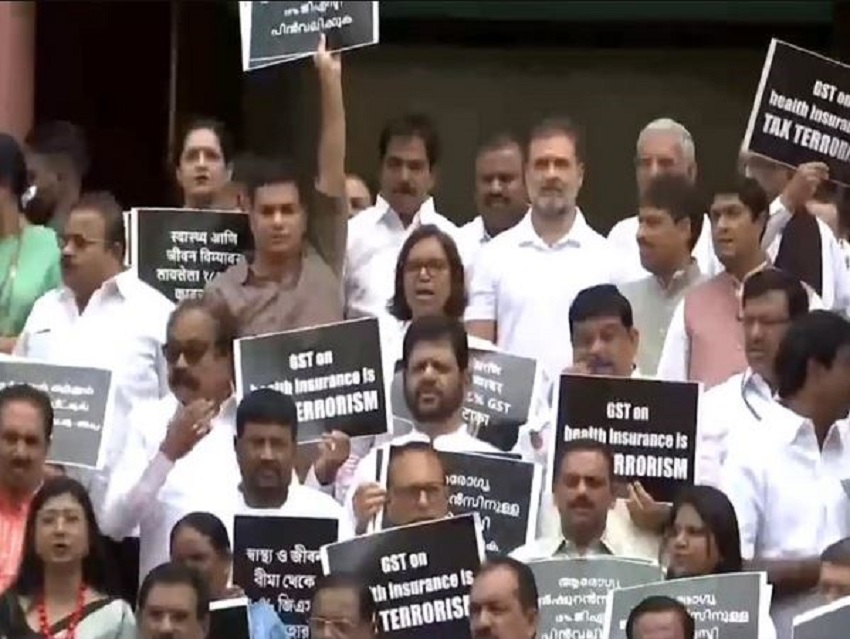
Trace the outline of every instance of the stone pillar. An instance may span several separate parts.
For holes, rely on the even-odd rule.
[[[33,124],[35,73],[35,20],[36,2],[0,2],[0,131],[7,132],[22,140]]]

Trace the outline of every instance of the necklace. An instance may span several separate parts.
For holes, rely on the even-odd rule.
[[[64,639],[74,639],[77,626],[82,616],[85,600],[85,595],[86,587],[82,581],[79,587],[75,609],[71,616]],[[43,595],[38,604],[39,630],[40,634],[46,639],[55,639],[48,619],[46,603]]]

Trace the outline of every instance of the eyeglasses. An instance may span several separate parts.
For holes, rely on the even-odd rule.
[[[308,621],[308,623],[311,634],[318,634],[323,633],[327,628],[332,634],[347,635],[357,626],[355,622],[351,620],[343,618],[332,619],[319,617],[311,617]]]
[[[445,484],[418,484],[407,486],[394,486],[389,489],[399,498],[409,502],[413,502],[418,501],[423,492],[425,493],[426,499],[430,502],[435,500],[445,489]]]
[[[107,241],[104,239],[87,237],[80,234],[63,234],[61,235],[57,235],[57,243],[60,249],[63,249],[70,244],[76,250],[82,250],[92,245],[99,244],[106,245]]]
[[[211,344],[207,342],[197,341],[187,341],[186,343],[182,343],[169,342],[163,345],[162,349],[163,355],[167,363],[173,365],[179,360],[182,355],[189,366],[192,366],[198,363],[210,349]]]
[[[423,269],[430,275],[433,275],[444,272],[450,267],[444,260],[434,259],[430,260],[411,260],[406,262],[404,266],[405,273],[414,274],[420,274]]]

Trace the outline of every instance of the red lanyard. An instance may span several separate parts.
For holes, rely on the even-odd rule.
[[[76,607],[71,616],[67,631],[65,635],[65,639],[74,639],[77,626],[81,619],[84,607],[86,586],[81,581],[78,593]],[[42,596],[38,604],[39,628],[40,634],[46,639],[56,639],[51,631],[47,613],[45,598]]]

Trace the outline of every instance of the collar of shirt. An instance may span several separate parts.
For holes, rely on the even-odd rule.
[[[403,229],[403,225],[399,216],[391,207],[387,201],[379,196],[374,207],[382,211],[379,218],[382,223],[388,226],[399,229]],[[436,214],[433,197],[428,197],[414,216],[411,224],[409,228],[415,228],[418,226],[435,222],[433,218]]]
[[[610,541],[606,529],[601,539],[592,544],[581,552],[574,542],[565,538],[563,534],[542,539],[540,541],[541,546],[540,550],[548,557],[563,556],[576,557],[597,555],[599,554],[610,555],[615,554],[611,549]]]
[[[468,431],[468,425],[462,422],[457,429],[451,432],[440,435],[432,439],[430,435],[416,427],[409,433],[408,438],[423,441],[431,441],[435,447],[438,442],[442,442],[448,440],[457,440],[470,438],[474,438]]]
[[[692,284],[702,275],[697,261],[692,257],[690,263],[686,267],[675,272],[666,285],[658,276],[653,276],[653,279],[658,286],[659,291],[666,296],[671,297],[675,295]]]
[[[770,260],[766,260],[746,274],[740,281],[736,276],[725,270],[721,274],[733,287],[737,296],[740,298],[741,294],[742,294],[743,284],[749,276],[771,266]]]
[[[816,437],[814,431],[814,425],[810,419],[802,416],[779,402],[773,403],[777,410],[777,416],[771,427],[777,431],[783,442],[788,445],[812,448],[821,456],[822,451],[818,449]],[[847,420],[841,420],[831,425],[824,440],[823,449],[832,448],[842,450],[846,447],[847,431]]]
[[[580,208],[576,206],[573,224],[567,233],[551,246],[547,245],[538,234],[534,228],[532,220],[531,208],[516,226],[520,246],[536,246],[548,250],[568,245],[580,248],[587,239],[590,228]]]
[[[139,281],[137,277],[129,270],[125,270],[111,278],[103,282],[96,293],[100,293],[104,297],[117,294],[126,300],[132,297],[134,288]],[[71,289],[63,285],[59,292],[60,298],[63,302],[74,301],[75,295]]]
[[[749,367],[744,371],[741,383],[743,393],[753,393],[758,397],[766,401],[773,401],[774,394],[769,385],[762,376],[755,372],[752,368]]]
[[[488,232],[481,216],[479,214],[472,222],[474,230],[474,236],[479,244],[485,244],[491,240],[492,238]]]

